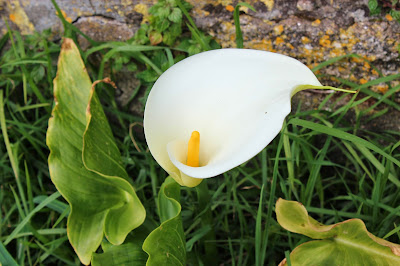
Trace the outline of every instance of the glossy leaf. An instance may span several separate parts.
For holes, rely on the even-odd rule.
[[[66,38],[63,43],[59,58],[57,75],[54,81],[54,89],[55,105],[49,124],[47,135],[47,144],[50,150],[49,160],[48,160],[51,179],[64,198],[68,201],[71,207],[67,225],[69,240],[83,264],[90,264],[92,253],[96,251],[105,235],[110,242],[115,245],[122,244],[129,232],[144,222],[145,211],[133,188],[128,181],[128,176],[122,165],[119,151],[116,145],[110,128],[77,48],[72,40]]]
[[[186,258],[185,239],[182,225],[181,214],[181,206],[179,202],[180,196],[180,185],[175,182],[173,178],[168,177],[160,188],[159,197],[159,208],[161,220],[162,221],[161,225],[148,235],[143,245],[143,250],[149,254],[149,258],[146,265],[151,266],[161,266],[166,265],[170,266],[179,265],[186,265]]]
[[[291,265],[377,265],[400,265],[400,245],[392,243],[377,237],[368,232],[365,225],[361,219],[352,219],[339,223],[331,225],[323,225],[309,216],[307,211],[303,205],[298,202],[279,199],[276,204],[276,211],[278,223],[284,228],[292,232],[302,234],[314,239],[321,239],[307,242],[294,249],[290,255]],[[286,265],[286,259],[279,264]]]
[[[109,244],[103,244],[102,246],[104,253],[98,254],[97,253],[93,254],[92,263],[93,266],[103,266],[124,265],[141,266],[145,265],[148,257],[146,253],[142,249],[143,242],[146,235],[142,234],[138,234],[135,229],[135,232],[127,237],[126,241],[121,245],[116,246]]]

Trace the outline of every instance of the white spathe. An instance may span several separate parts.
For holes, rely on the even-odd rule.
[[[253,157],[269,144],[280,131],[284,120],[291,110],[291,96],[295,88],[300,85],[322,86],[310,69],[300,62],[290,57],[270,52],[244,49],[221,49],[201,53],[185,59],[168,69],[155,83],[148,97],[144,115],[144,128],[146,140],[151,153],[157,162],[180,184],[191,187],[199,184],[202,179],[217,176],[245,162]],[[187,144],[193,130],[200,132],[200,167],[186,166]]]

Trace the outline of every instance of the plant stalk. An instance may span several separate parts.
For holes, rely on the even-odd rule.
[[[196,188],[198,200],[198,213],[201,218],[201,227],[210,227],[210,231],[203,237],[203,243],[205,252],[204,265],[216,265],[217,252],[216,241],[215,233],[213,227],[213,222],[211,208],[211,198],[206,181],[207,180],[203,180]]]

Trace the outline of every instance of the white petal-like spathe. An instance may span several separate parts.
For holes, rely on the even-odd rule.
[[[290,103],[292,91],[299,85],[308,85],[321,86],[314,74],[302,63],[292,58],[279,54],[262,51],[242,49],[221,49],[202,53],[185,59],[168,69],[157,81],[150,92],[146,105],[144,119],[145,136],[151,153],[158,163],[181,185],[194,186],[201,182],[197,179],[213,177],[231,169],[247,161],[261,151],[280,132],[285,117],[289,114],[291,107]],[[200,132],[200,167],[190,167],[186,165],[187,144],[193,130]]]

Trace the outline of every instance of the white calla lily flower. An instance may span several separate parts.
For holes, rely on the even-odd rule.
[[[256,155],[271,142],[280,131],[284,120],[291,110],[291,96],[301,88],[322,86],[310,69],[299,61],[290,57],[270,52],[244,49],[221,49],[201,53],[185,59],[168,69],[155,83],[148,97],[144,115],[144,128],[146,140],[151,153],[155,159],[179,184],[190,187],[197,186],[202,179],[217,176],[247,161]],[[198,162],[190,163],[191,157],[197,158]]]

